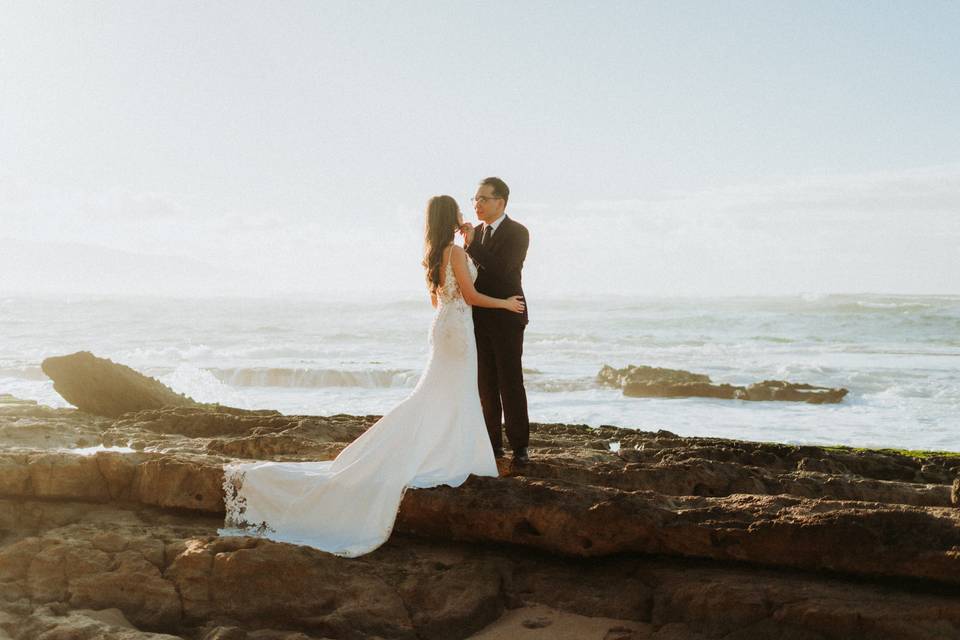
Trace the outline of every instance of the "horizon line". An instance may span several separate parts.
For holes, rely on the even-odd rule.
[[[40,299],[77,297],[90,298],[185,300],[211,299],[250,300],[286,300],[297,298],[313,301],[347,302],[354,303],[362,302],[361,297],[375,297],[369,304],[381,304],[385,302],[414,302],[423,299],[429,303],[429,297],[425,289],[422,296],[411,291],[402,293],[394,291],[366,291],[361,294],[346,294],[341,291],[324,291],[320,290],[270,293],[245,293],[231,292],[209,293],[135,293],[119,291],[42,291],[36,292],[0,289],[0,298]],[[548,293],[533,296],[537,300],[552,302],[571,301],[572,297],[594,300],[599,298],[667,300],[716,300],[808,298],[812,301],[829,297],[858,297],[935,298],[960,298],[960,292],[905,293],[894,291],[807,291],[776,293],[604,293],[572,291],[568,293]]]

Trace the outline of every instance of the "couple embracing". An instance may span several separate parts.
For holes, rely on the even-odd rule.
[[[500,178],[490,177],[479,183],[473,202],[480,227],[464,221],[454,198],[445,195],[431,198],[426,211],[424,266],[435,314],[430,330],[430,360],[412,393],[330,461],[302,462],[240,462],[226,465],[224,485],[227,516],[223,534],[259,533],[273,539],[307,545],[351,558],[374,550],[389,538],[403,494],[408,487],[459,486],[471,475],[498,476],[496,458],[504,456],[502,433],[505,429],[515,465],[528,462],[529,424],[521,361],[527,314],[521,283],[521,273],[529,242],[528,230],[505,214],[510,189]],[[454,244],[456,233],[462,234],[464,247]]]

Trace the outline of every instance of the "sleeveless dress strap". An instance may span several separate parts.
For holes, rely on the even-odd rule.
[[[446,256],[446,267],[443,274],[443,283],[442,290],[448,291],[451,284],[450,279],[453,278],[455,279],[455,275],[453,271],[452,262],[453,245],[452,244],[443,251]]]

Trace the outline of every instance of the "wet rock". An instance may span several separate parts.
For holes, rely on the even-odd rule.
[[[843,388],[836,388],[820,387],[807,384],[792,383],[783,381],[768,380],[762,382],[749,385],[746,390],[744,399],[752,401],[784,401],[805,402],[813,404],[838,403],[847,395],[848,390]]]
[[[713,383],[709,376],[680,370],[631,365],[622,369],[616,369],[605,364],[596,377],[601,384],[623,389],[624,396],[635,397],[703,397],[723,399],[737,399],[751,401],[791,401],[817,404],[841,402],[847,393],[846,389],[821,387],[805,384],[770,380],[752,384],[747,387]]]

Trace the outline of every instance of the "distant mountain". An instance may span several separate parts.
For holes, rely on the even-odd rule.
[[[257,280],[256,274],[216,266],[195,258],[166,255],[140,254],[87,244],[26,241],[10,238],[0,238],[0,293],[89,293],[187,295],[240,295]]]

